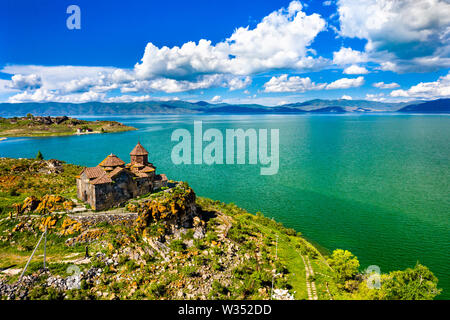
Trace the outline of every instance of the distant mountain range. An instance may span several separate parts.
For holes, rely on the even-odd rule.
[[[115,103],[93,102],[79,104],[50,102],[44,103],[0,103],[0,117],[24,116],[28,113],[39,116],[58,116],[67,115],[71,116],[88,115],[132,115],[155,114],[185,114],[189,113],[216,114],[224,113],[233,114],[258,114],[279,113],[283,114],[296,113],[365,113],[388,112],[429,113],[450,113],[450,99],[441,99],[430,101],[418,101],[399,103],[387,103],[364,100],[347,100],[343,99],[329,100],[316,99],[304,102],[287,104],[281,106],[271,107],[255,104],[229,104],[225,103],[213,104],[203,101],[193,103],[184,101],[156,101],[125,103]]]

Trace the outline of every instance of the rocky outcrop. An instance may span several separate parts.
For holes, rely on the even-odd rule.
[[[195,201],[196,197],[195,193],[186,182],[182,182],[173,188],[164,191],[161,195],[154,199],[145,200],[137,203],[128,205],[128,210],[139,213],[137,221],[138,227],[142,230],[146,229],[151,224],[155,222],[164,222],[164,225],[172,229],[182,227],[192,227],[194,217],[197,215]]]
[[[40,199],[33,196],[27,197],[22,204],[18,203],[14,204],[14,208],[17,215],[20,214],[25,214],[34,213],[43,215],[55,212],[63,212],[72,210],[75,205],[72,201],[58,195],[46,195]]]
[[[64,297],[64,293],[66,290],[79,289],[82,281],[87,283],[91,283],[102,274],[102,269],[92,267],[83,272],[77,273],[67,277],[63,277],[58,275],[53,276],[46,270],[42,269],[31,275],[24,276],[20,282],[18,281],[11,284],[6,281],[0,280],[0,298],[8,300],[28,300],[32,294],[32,290],[39,284],[40,289],[45,289],[50,288],[54,289]]]

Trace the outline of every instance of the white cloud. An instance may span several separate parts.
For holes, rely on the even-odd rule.
[[[366,100],[382,102],[386,100],[386,98],[382,97],[385,95],[382,93],[378,94],[366,94]]]
[[[244,77],[232,77],[232,78],[228,80],[227,85],[231,91],[236,90],[244,89],[250,85],[252,81],[250,77],[248,76]]]
[[[286,74],[276,77],[272,77],[269,81],[264,84],[265,92],[303,92],[313,90],[320,90],[324,89],[328,90],[335,89],[347,89],[353,87],[358,87],[364,84],[364,77],[361,76],[356,78],[342,78],[328,84],[326,83],[316,83],[312,81],[309,77],[303,78],[296,76],[292,76],[290,77]]]
[[[49,90],[61,89],[66,84],[71,81],[80,81],[85,78],[96,79],[107,74],[113,73],[118,68],[108,67],[98,67],[76,66],[50,66],[28,65],[10,65],[3,68],[1,72],[14,75],[18,75],[19,74],[24,76],[37,75],[41,80],[42,84],[41,86]]]
[[[104,98],[104,93],[117,89],[124,93],[135,92],[152,92],[159,91],[168,93],[179,92],[216,87],[224,87],[233,90],[243,89],[249,86],[252,81],[250,77],[235,76],[228,74],[214,74],[199,76],[189,80],[179,80],[160,77],[149,80],[138,80],[133,70],[111,68],[107,67],[50,66],[21,66],[5,66],[1,71],[5,73],[21,72],[12,76],[12,80],[3,80],[0,89],[2,93],[22,91],[21,93],[11,98],[10,101],[65,101],[71,98],[76,102],[83,100],[88,100],[92,97]],[[99,95],[92,95],[95,91]],[[34,92],[37,88],[42,90]]]
[[[16,103],[23,102],[51,102],[49,101],[58,102],[67,102],[78,103],[104,100],[105,94],[100,93],[91,91],[76,94],[64,95],[59,95],[49,90],[40,88],[33,91],[25,91],[9,97],[8,102]]]
[[[360,51],[354,50],[351,48],[341,47],[340,51],[334,52],[333,53],[333,63],[337,65],[346,65],[360,63],[365,62],[367,61],[367,57],[365,53]]]
[[[341,98],[341,99],[348,100],[352,100],[353,98],[352,97],[347,95],[343,95]]]
[[[212,75],[203,75],[191,80],[180,80],[165,78],[159,78],[151,80],[136,80],[123,84],[121,88],[121,92],[145,92],[160,91],[168,93],[175,93],[193,90],[204,89],[215,87],[226,87],[232,90],[242,89],[251,84],[251,77],[243,77],[228,75],[214,74]]]
[[[212,103],[216,102],[220,102],[221,100],[221,96],[217,95],[215,96],[211,99],[211,102],[214,102]]]
[[[110,97],[105,101],[110,102],[115,102],[119,103],[124,102],[138,102],[149,101],[155,99],[155,98],[149,95],[136,96],[130,95],[122,95],[120,96]]]
[[[367,74],[368,72],[368,70],[366,68],[355,65],[352,65],[344,69],[343,73],[346,74]]]
[[[179,47],[175,46],[171,48],[165,47],[159,48],[151,43],[147,44],[141,63],[134,65],[138,77],[145,79],[161,76],[176,78],[185,78],[196,74],[219,73],[228,73],[238,75],[248,75],[259,72],[282,68],[288,68],[306,70],[325,63],[325,58],[314,58],[308,55],[308,47],[319,32],[325,29],[326,22],[317,14],[306,15],[302,10],[302,4],[298,1],[292,1],[287,9],[282,8],[268,15],[253,29],[241,27],[235,30],[233,34],[223,42],[213,45],[211,41],[203,39],[198,42],[188,42]]]
[[[393,97],[421,98],[427,99],[434,98],[439,98],[450,97],[450,72],[445,76],[441,76],[437,81],[431,82],[422,82],[416,85],[411,87],[407,90],[403,90],[401,89],[392,91],[390,94]]]
[[[353,78],[342,78],[335,81],[327,85],[326,88],[327,90],[332,89],[347,89],[353,87],[358,87],[363,85],[364,83],[364,77],[360,76],[361,77]]]
[[[337,4],[340,23],[340,35],[347,37],[354,37],[367,40],[366,51],[371,61],[382,64],[382,70],[388,70],[399,72],[417,71],[422,72],[450,66],[450,2],[446,0],[405,0],[397,1],[375,0],[339,0]]]
[[[396,83],[391,83],[377,82],[372,84],[373,86],[382,89],[392,89],[400,87],[400,85]]]
[[[42,81],[40,77],[36,74],[23,75],[21,74],[14,74],[11,79],[10,88],[14,89],[23,90],[27,90],[37,89],[41,87],[42,85]]]
[[[0,79],[0,94],[7,94],[14,93],[18,91],[18,89],[15,89],[11,88],[11,80],[8,80]]]
[[[303,92],[311,90],[319,90],[325,88],[326,84],[317,84],[311,81],[310,77],[303,78],[296,76],[287,77],[289,75],[285,74],[278,77],[274,76],[269,81],[264,84],[265,92]]]

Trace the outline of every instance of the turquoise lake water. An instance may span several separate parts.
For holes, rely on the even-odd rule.
[[[326,250],[345,248],[357,255],[363,267],[378,265],[382,272],[413,267],[417,261],[429,267],[439,278],[439,286],[445,290],[440,297],[450,299],[450,116],[439,115],[237,115],[197,116],[185,115],[173,116],[97,117],[93,119],[112,119],[137,127],[138,131],[112,134],[38,138],[11,138],[0,142],[0,156],[13,157],[34,157],[39,149],[46,158],[55,158],[82,165],[95,166],[109,154],[114,153],[128,162],[130,151],[139,140],[150,153],[149,158],[159,173],[166,173],[170,179],[188,181],[198,195],[234,203],[252,212],[259,211],[303,233],[306,237]],[[192,132],[193,120],[202,120],[204,129],[217,128],[225,135],[225,129],[250,128],[280,129],[279,173],[271,176],[260,176],[260,165],[174,165],[171,160],[171,151],[176,142],[171,142],[170,137],[174,129],[185,128]]]

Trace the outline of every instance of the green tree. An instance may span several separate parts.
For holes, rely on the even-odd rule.
[[[434,275],[427,267],[417,263],[414,268],[409,268],[403,271],[394,271],[390,273],[382,283],[382,287],[381,289],[383,298],[387,300],[431,300],[440,293],[441,290],[437,288],[438,279]]]
[[[36,159],[39,160],[43,160],[44,159],[43,155],[40,150],[39,150],[36,156]]]
[[[331,256],[328,260],[329,265],[332,267],[335,272],[335,276],[338,283],[343,283],[348,280],[353,279],[358,272],[360,264],[358,260],[351,252],[347,250],[338,249],[334,250]]]
[[[34,117],[31,113],[27,113],[26,118],[31,119],[35,118]]]

